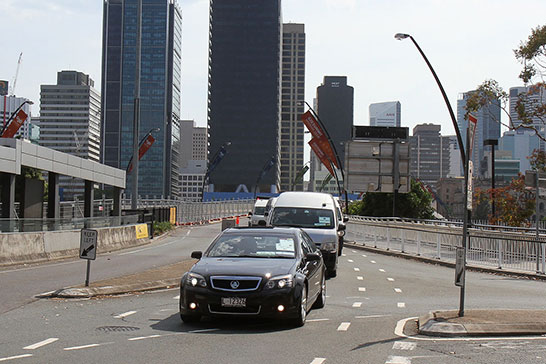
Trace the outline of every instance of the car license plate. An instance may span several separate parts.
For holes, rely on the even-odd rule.
[[[221,302],[222,307],[246,307],[246,298],[236,297],[226,297],[228,298],[222,297]]]

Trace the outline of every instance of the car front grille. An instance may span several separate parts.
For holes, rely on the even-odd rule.
[[[254,291],[258,289],[262,280],[262,277],[252,277],[230,276],[211,276],[211,284],[212,288],[224,291],[237,292]]]

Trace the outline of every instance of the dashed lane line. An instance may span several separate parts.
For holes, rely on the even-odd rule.
[[[349,322],[343,322],[338,326],[337,331],[347,331],[349,327],[352,324]]]
[[[379,271],[384,273],[386,271],[383,269],[379,269]]]
[[[326,359],[324,358],[316,358],[309,364],[320,364],[324,363]]]
[[[354,271],[359,272],[360,270],[360,268],[354,267]]]
[[[398,302],[397,305],[398,308],[405,308],[406,306],[404,302]]]
[[[394,282],[395,281],[394,278],[388,277],[387,280],[391,282]]]
[[[376,318],[389,317],[392,315],[367,315],[365,316],[355,316],[356,319],[361,319]]]
[[[156,335],[152,335],[139,337],[129,338],[128,341],[137,341],[147,339],[161,337],[161,335],[157,334]]]
[[[362,253],[362,257],[367,257],[367,255],[363,254]]]
[[[21,355],[12,356],[8,357],[0,358],[0,362],[5,361],[17,359],[24,358],[32,357],[34,355],[30,354],[23,354]]]
[[[348,259],[349,264],[350,263],[354,263],[354,260],[350,259]]]
[[[399,288],[394,288],[394,291],[397,293],[402,293],[402,290]]]
[[[416,348],[417,344],[413,342],[397,341],[393,343],[393,345],[392,349],[395,350],[413,350]]]
[[[122,313],[112,317],[115,317],[113,318],[121,319],[134,314],[138,311],[127,311],[129,312]]]
[[[362,302],[354,302],[352,305],[353,308],[360,308],[362,306]]]
[[[306,322],[315,322],[328,321],[331,319],[327,318],[323,318],[321,319],[307,319]]]
[[[376,264],[376,261],[374,260],[369,261],[373,264]]]
[[[360,292],[366,292],[366,288],[364,287],[359,287],[358,290]]]
[[[353,250],[350,251],[355,254],[357,253],[357,251]]]
[[[385,364],[411,364],[411,359],[407,357],[397,356],[389,356]]]
[[[186,233],[187,234],[179,239],[178,239],[162,244],[139,249],[123,253],[117,255],[119,256],[128,255],[138,253],[140,252],[158,248],[163,247],[177,243],[178,243],[183,240],[188,236],[189,236],[190,230]]]
[[[180,295],[173,297],[174,300],[179,300],[180,299]]]
[[[363,276],[357,276],[357,280],[363,280]]]
[[[97,347],[102,345],[104,344],[90,344],[86,345],[78,346],[64,348],[63,350],[66,351],[78,350],[83,349]]]
[[[23,349],[28,350],[34,350],[41,347],[52,343],[60,339],[56,338],[48,338],[48,339],[41,341],[31,345],[29,345],[23,348]]]

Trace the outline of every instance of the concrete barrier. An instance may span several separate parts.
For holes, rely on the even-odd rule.
[[[60,258],[79,257],[80,235],[80,230],[68,230],[66,231],[54,231],[23,233],[4,233],[0,234],[0,266],[15,264],[28,263],[51,260]],[[109,228],[97,228],[98,233],[97,240],[97,254],[99,254],[145,244],[150,242],[149,237],[137,239],[135,225],[128,225],[124,226]]]

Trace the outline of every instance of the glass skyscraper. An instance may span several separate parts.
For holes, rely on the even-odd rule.
[[[218,192],[231,192],[243,189],[252,190],[260,178],[259,187],[260,191],[267,192],[279,186],[279,110],[281,22],[280,0],[210,0],[209,78],[208,122],[210,149],[209,164],[223,145],[231,143],[227,148],[227,154],[210,175],[210,182]],[[277,162],[260,180],[261,172],[272,158]]]
[[[140,59],[140,108],[139,141],[155,128],[160,130],[151,132],[156,141],[139,162],[138,194],[143,197],[168,198],[175,198],[179,196],[178,179],[180,99],[181,48],[181,12],[174,0],[104,0],[103,29],[102,113],[102,142],[101,159],[105,164],[119,168],[126,169],[133,154],[133,136],[134,102],[136,96],[137,72],[137,50],[139,2],[141,4]],[[130,173],[127,182],[127,194],[132,194]]]

